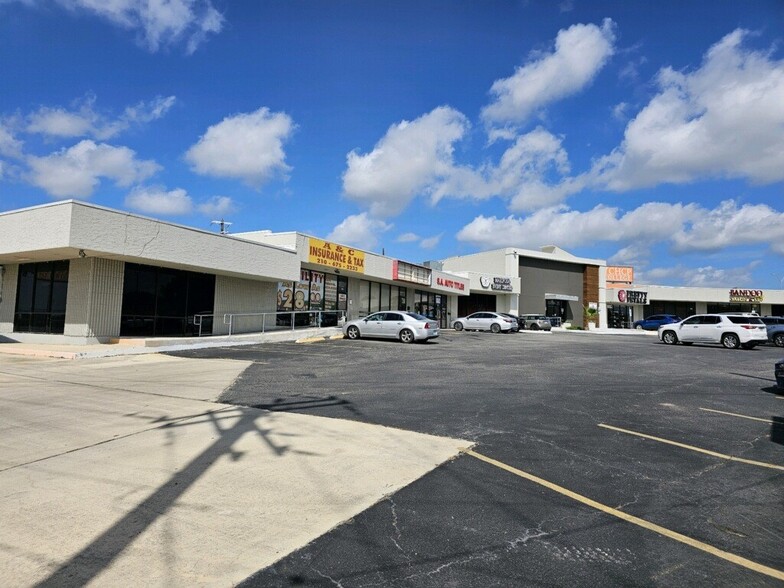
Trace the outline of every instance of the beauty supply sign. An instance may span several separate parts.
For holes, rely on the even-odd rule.
[[[361,251],[345,246],[318,239],[309,238],[309,262],[330,267],[365,274],[365,253]]]

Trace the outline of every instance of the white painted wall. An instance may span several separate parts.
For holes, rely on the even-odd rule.
[[[73,259],[70,264],[64,335],[68,337],[94,338],[99,341],[104,342],[119,336],[120,330],[124,273],[124,262],[97,258]]]
[[[277,282],[267,282],[241,279],[220,275],[216,277],[215,293],[213,334],[228,334],[228,325],[223,325],[223,314],[228,313],[274,313],[277,309]],[[262,317],[236,317],[232,330],[233,334],[245,332],[258,332],[262,330]],[[266,316],[267,325],[271,325],[274,318]]]
[[[13,332],[13,327],[16,298],[16,290],[18,274],[18,264],[3,265],[2,275],[0,275],[0,334],[9,333]]]

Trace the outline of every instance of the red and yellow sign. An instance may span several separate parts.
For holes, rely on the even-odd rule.
[[[345,246],[317,239],[309,238],[309,262],[334,268],[365,274],[365,253],[361,251]]]

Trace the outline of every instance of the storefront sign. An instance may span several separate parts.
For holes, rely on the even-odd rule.
[[[513,290],[511,278],[507,277],[494,277],[482,276],[480,279],[480,283],[482,287],[497,291],[501,291],[512,292]]]
[[[618,301],[621,303],[647,305],[647,292],[642,291],[624,290],[618,290]]]
[[[634,280],[634,268],[631,266],[607,266],[606,271],[606,282],[619,282],[632,284]]]
[[[436,277],[436,285],[444,287],[449,288],[460,291],[465,291],[465,284],[461,282],[455,281],[450,279],[446,279],[441,277]]]
[[[365,253],[352,248],[322,240],[309,238],[309,262],[334,268],[361,273],[365,274]]]
[[[729,293],[729,302],[761,303],[764,297],[762,290],[731,289]]]

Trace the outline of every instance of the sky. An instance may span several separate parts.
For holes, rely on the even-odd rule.
[[[0,212],[72,198],[206,230],[218,230],[212,221],[229,220],[231,233],[259,230],[298,231],[416,263],[503,247],[534,249],[553,244],[576,255],[634,267],[637,284],[784,289],[784,3],[780,0],[731,1],[445,0],[0,0]]]

